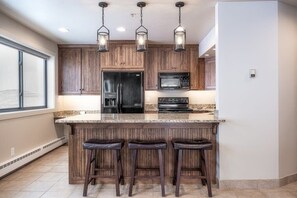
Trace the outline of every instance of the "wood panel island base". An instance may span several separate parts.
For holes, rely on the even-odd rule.
[[[165,151],[165,173],[166,181],[171,180],[173,176],[173,163],[174,157],[173,148],[170,141],[174,138],[185,138],[190,139],[205,138],[209,140],[213,143],[213,148],[210,155],[211,172],[212,182],[216,183],[216,139],[217,127],[219,123],[225,121],[217,119],[212,115],[204,114],[197,114],[193,113],[189,114],[184,113],[180,114],[173,114],[89,114],[74,116],[62,119],[56,120],[56,123],[63,123],[71,126],[71,132],[69,136],[69,184],[83,183],[85,175],[86,155],[82,145],[84,141],[91,138],[106,139],[123,139],[127,141],[132,139],[151,140],[165,139],[169,145]],[[158,161],[157,152],[152,150],[146,150],[138,153],[138,167],[148,167],[155,168],[159,166]],[[198,153],[194,154],[195,151],[185,151],[182,163],[183,167],[190,168],[198,167],[199,163]],[[130,174],[131,164],[131,157],[126,144],[122,152],[123,171],[126,184]],[[113,167],[113,163],[112,156],[110,151],[100,151],[98,154],[98,166],[104,168]],[[152,170],[151,171],[139,172],[137,174],[158,175],[158,171]],[[112,171],[106,171],[101,173],[107,176],[113,174]],[[183,172],[187,175],[193,175],[198,173],[190,172]],[[185,182],[197,182],[197,180],[182,180]],[[106,182],[111,181],[106,179]],[[99,181],[105,181],[101,179]]]

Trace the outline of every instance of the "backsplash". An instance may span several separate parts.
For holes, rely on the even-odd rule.
[[[214,104],[189,104],[189,108],[193,109],[194,111],[207,110],[214,111],[216,109],[216,105]],[[148,112],[154,112],[158,111],[158,105],[156,104],[145,104],[145,111]]]

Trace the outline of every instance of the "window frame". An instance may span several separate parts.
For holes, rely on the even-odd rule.
[[[47,67],[48,59],[51,58],[47,55],[32,49],[0,36],[0,44],[13,48],[17,50],[18,50],[18,68],[19,88],[19,92],[18,96],[19,102],[19,106],[16,108],[6,108],[0,109],[0,113],[7,112],[16,112],[29,110],[44,109],[48,108],[48,76]],[[23,81],[23,54],[26,53],[43,59],[44,61],[44,66],[43,64],[44,70],[44,105],[40,106],[38,106],[24,107],[24,99],[23,86],[24,82]]]

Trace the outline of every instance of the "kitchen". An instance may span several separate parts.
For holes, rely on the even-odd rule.
[[[215,104],[219,112],[219,117],[226,119],[226,123],[219,126],[218,140],[220,144],[219,154],[219,167],[218,177],[221,183],[231,188],[250,188],[276,186],[293,181],[296,173],[296,145],[294,141],[296,137],[294,119],[297,117],[294,110],[297,100],[294,95],[296,82],[294,68],[296,61],[290,54],[296,53],[296,48],[292,47],[295,43],[296,34],[293,29],[287,29],[286,27],[295,27],[293,17],[288,15],[295,12],[296,8],[276,1],[261,2],[218,2],[217,24],[216,67],[216,91],[207,95],[210,91],[201,91],[197,92],[189,91],[184,94],[190,98],[190,104]],[[91,96],[87,95],[77,96],[62,96],[56,91],[48,102],[55,110],[45,110],[41,113],[35,112],[6,113],[1,116],[1,139],[6,141],[1,143],[1,162],[11,159],[11,147],[16,147],[16,157],[62,136],[51,131],[57,131],[53,122],[53,112],[67,110],[100,110],[101,103],[100,96]],[[13,40],[57,57],[57,44],[49,40],[1,13],[1,34]],[[145,91],[145,99],[150,104],[157,105],[157,97],[176,96],[174,92],[169,96],[160,91]],[[256,78],[249,78],[250,69],[256,69]],[[47,64],[58,65],[57,61],[49,60]],[[246,10],[252,10],[256,13],[252,17]],[[58,90],[58,83],[48,85]],[[150,18],[144,13],[144,22]],[[53,78],[58,80],[57,70],[52,70],[57,73]],[[99,27],[95,19],[95,29]],[[291,49],[286,54],[284,49]],[[283,45],[277,46],[278,42]],[[281,20],[277,23],[279,16]],[[283,15],[278,16],[278,12]],[[41,130],[43,135],[39,135]],[[106,26],[108,21],[106,17]]]

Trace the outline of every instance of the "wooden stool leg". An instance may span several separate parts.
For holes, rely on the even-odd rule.
[[[205,171],[206,173],[205,160],[203,150],[200,149],[199,151],[200,159],[200,167],[199,165],[201,172],[201,176],[206,176]],[[206,183],[206,179],[201,178],[202,185],[205,186],[207,182]]]
[[[92,175],[96,175],[96,171],[95,169],[97,168],[97,164],[96,160],[97,156],[97,150],[94,150],[92,153],[91,160],[95,160],[91,162],[91,166],[92,170],[91,173],[92,171]],[[93,178],[91,184],[94,185],[96,184],[96,178],[97,177]]]
[[[124,185],[123,168],[122,165],[121,154],[121,150],[117,150],[119,164],[120,174],[120,178],[119,178],[121,185]]]
[[[116,196],[120,196],[119,180],[119,176],[118,161],[117,150],[113,150],[112,152],[113,152],[114,168],[114,174],[116,189]]]
[[[164,179],[164,161],[163,154],[161,149],[158,149],[159,161],[160,178],[161,187],[162,197],[165,197],[165,191],[164,182],[165,184]]]
[[[210,170],[210,166],[208,157],[207,150],[204,150],[205,167],[206,183],[207,181],[208,195],[210,197],[212,197],[211,183]]]
[[[178,197],[179,197],[180,180],[181,174],[182,157],[182,155],[183,150],[182,149],[178,149],[178,159],[177,172],[176,187],[175,196]]]
[[[93,150],[87,150],[87,163],[86,167],[85,180],[84,184],[83,195],[84,197],[87,196],[88,185],[89,183],[90,169],[92,157]]]
[[[131,157],[131,171],[130,178],[131,176],[130,180],[129,193],[130,194],[128,194],[130,198],[132,195],[132,190],[135,179],[135,174],[136,164],[137,150],[135,149],[133,149],[131,153],[132,154]]]
[[[174,151],[174,162],[173,167],[174,165],[173,179],[173,185],[176,185],[176,176],[177,172],[176,174],[177,170],[177,165],[178,159],[177,161],[178,157],[178,153],[176,149],[174,149],[173,153]]]

